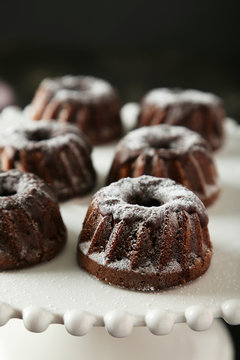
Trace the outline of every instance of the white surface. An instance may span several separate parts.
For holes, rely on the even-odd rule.
[[[64,323],[70,333],[78,335],[87,333],[93,325],[105,325],[112,335],[121,337],[129,335],[133,326],[147,325],[152,332],[168,333],[172,327],[173,323],[186,322],[195,330],[205,330],[209,328],[214,317],[224,317],[229,323],[240,324],[240,235],[240,165],[240,130],[232,123],[228,123],[228,137],[225,149],[216,156],[217,164],[222,185],[222,194],[217,203],[209,209],[210,225],[210,233],[214,248],[214,254],[210,268],[202,277],[186,285],[165,291],[151,294],[130,291],[107,285],[95,279],[79,268],[76,261],[77,240],[91,196],[73,200],[62,204],[61,211],[65,222],[68,228],[68,242],[61,254],[51,261],[34,267],[18,271],[0,272],[0,324],[4,324],[12,317],[23,317],[24,324],[31,331],[44,331],[51,322]],[[104,179],[108,171],[114,152],[115,144],[94,148],[93,160],[99,175],[99,181],[95,190],[104,184]],[[20,113],[16,114],[15,109],[8,109],[14,122],[20,121]],[[0,128],[10,122],[5,110],[5,114],[0,121]],[[166,324],[159,327],[159,322],[164,320]],[[152,314],[160,321],[153,321]]]
[[[81,359],[88,360],[106,360],[110,359],[119,360],[125,359],[138,360],[147,360],[145,359],[157,360],[161,359],[168,360],[178,359],[179,360],[201,360],[205,359],[218,360],[233,360],[233,349],[230,337],[221,322],[216,320],[210,330],[199,333],[192,331],[184,324],[177,324],[169,336],[152,336],[150,332],[145,328],[135,328],[130,336],[124,339],[116,339],[109,336],[103,328],[94,328],[87,336],[81,337],[74,337],[69,335],[65,330],[63,326],[51,325],[47,331],[41,334],[37,334],[31,333],[25,330],[21,321],[17,320],[11,320],[7,325],[0,330],[0,359],[3,360],[51,360],[55,359],[60,360],[77,360]]]

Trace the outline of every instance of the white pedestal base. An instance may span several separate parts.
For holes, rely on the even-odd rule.
[[[174,359],[183,360],[200,360],[204,359],[219,360],[233,360],[233,348],[231,340],[225,327],[219,320],[215,320],[212,326],[209,330],[202,332],[194,332],[185,324],[181,324],[175,325],[173,330],[169,335],[163,336],[155,336],[150,333],[147,328],[134,328],[133,332],[129,337],[122,339],[117,339],[110,336],[104,328],[95,328],[87,335],[83,337],[75,337],[67,333],[63,325],[52,325],[43,333],[38,334],[29,332],[25,329],[22,321],[18,320],[11,320],[9,323],[0,329],[0,359],[3,360],[51,360],[55,359],[60,360],[77,360],[81,359],[86,360],[106,360],[111,359],[118,360],[123,359],[140,360],[144,359],[159,360],[160,358],[166,360]]]

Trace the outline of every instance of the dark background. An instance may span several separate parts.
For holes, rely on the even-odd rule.
[[[11,83],[17,92],[19,104],[23,106],[29,103],[40,80],[45,77],[69,74],[88,74],[105,78],[118,88],[123,101],[139,101],[146,91],[152,88],[165,86],[170,87],[195,88],[216,93],[224,99],[228,115],[240,121],[240,26],[238,1],[230,0],[208,0],[198,1],[186,0],[146,1],[142,0],[116,1],[112,0],[58,1],[7,1],[0,1],[0,77]],[[228,327],[234,337],[237,350],[236,359],[240,359],[239,340],[239,327]]]
[[[0,10],[0,76],[15,86],[22,106],[29,103],[36,87],[43,77],[67,74],[91,74],[105,78],[114,84],[119,90],[123,101],[138,101],[146,91],[154,87],[167,86],[172,87],[195,88],[216,93],[225,99],[228,114],[240,120],[240,71],[239,10],[238,1],[226,0],[193,1],[189,0],[146,1],[142,0],[116,1],[112,0],[64,1],[59,0],[23,1],[10,1],[1,1]]]

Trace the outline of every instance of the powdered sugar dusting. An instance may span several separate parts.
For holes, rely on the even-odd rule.
[[[84,147],[89,150],[90,154],[91,148],[82,132],[75,126],[70,124],[60,123],[56,121],[50,121],[41,120],[37,122],[27,122],[24,124],[15,125],[6,129],[1,131],[0,136],[0,147],[5,147],[10,146],[15,149],[25,149],[34,147],[39,149],[44,148],[45,150],[49,149],[50,150],[68,143],[72,138],[76,142],[82,147]],[[44,135],[46,135],[46,139],[39,140],[39,139],[34,140],[34,135],[40,132],[44,132]]]
[[[3,188],[8,188],[10,192],[14,190],[15,194],[11,195],[11,200],[15,204],[19,203],[19,207],[26,198],[26,196],[31,195],[32,192],[37,190],[39,194],[50,197],[56,202],[55,196],[51,190],[46,184],[45,182],[33,174],[27,173],[22,172],[18,170],[11,170],[4,172],[0,173],[0,194]],[[4,208],[9,209],[9,196],[0,196],[1,203],[1,207]]]
[[[187,90],[173,90],[166,88],[159,88],[151,91],[144,97],[143,102],[156,105],[160,107],[165,107],[173,104],[182,103],[189,103],[209,105],[217,105],[222,101],[217,96],[213,94],[191,89]]]
[[[118,144],[116,152],[118,158],[121,163],[123,163],[128,159],[136,156],[143,151],[151,156],[157,151],[165,156],[174,156],[190,152],[201,148],[205,150],[207,149],[207,145],[204,139],[198,134],[184,127],[178,126],[172,126],[165,124],[142,127],[132,131],[125,136]],[[167,145],[167,152],[165,148]]]
[[[175,183],[173,180],[162,178],[156,178],[148,175],[144,175],[137,178],[124,178],[100,190],[96,193],[95,198],[99,199],[99,206],[100,210],[103,215],[112,214],[114,220],[119,221],[123,219],[132,218],[138,219],[142,221],[146,221],[153,226],[158,226],[160,220],[161,222],[166,213],[171,212],[181,212],[184,210],[191,213],[196,212],[199,216],[202,226],[208,225],[208,217],[206,213],[206,209],[201,201],[194,193],[183,186]],[[143,203],[149,199],[153,199],[158,201],[161,206],[155,206],[147,207],[132,203],[134,198],[140,199]]]
[[[132,271],[137,273],[148,274],[157,274],[159,271],[159,267],[154,266],[150,260],[146,260],[143,266],[140,266],[136,269],[131,269],[131,260],[127,258],[124,258],[120,260],[116,260],[107,264],[106,259],[106,251],[99,252],[95,252],[91,254],[88,254],[88,250],[91,242],[84,242],[79,244],[80,251],[85,255],[88,255],[89,258],[98,264],[102,266],[106,266],[112,269],[119,271]],[[161,273],[177,273],[182,271],[182,267],[176,259],[172,259],[164,265],[161,269]]]
[[[89,76],[72,76],[68,75],[60,78],[50,79],[44,79],[40,85],[41,86],[54,93],[55,93],[55,99],[62,101],[69,99],[83,102],[94,101],[98,99],[110,96],[114,91],[111,85],[107,81],[93,77]]]

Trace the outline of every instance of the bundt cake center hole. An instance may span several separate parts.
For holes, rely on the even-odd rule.
[[[0,189],[0,196],[3,197],[12,196],[16,194],[17,192],[13,189],[9,189],[4,187]]]
[[[49,131],[43,130],[45,129],[39,129],[41,130],[37,130],[32,132],[27,133],[27,139],[30,141],[39,141],[48,140],[50,138],[50,134]]]
[[[77,84],[65,84],[64,88],[67,90],[75,91],[79,91],[82,92],[87,91],[89,90],[89,86],[86,84],[79,83]]]
[[[89,89],[90,88],[86,85],[81,84],[80,86],[79,84],[77,88],[76,86],[76,90],[84,92],[84,91],[88,91]]]
[[[150,141],[150,145],[152,148],[161,149],[174,149],[176,145],[176,141],[177,143],[179,141],[179,137],[178,135],[174,136],[176,135],[172,136],[171,136],[167,139],[163,139],[165,138],[160,139],[153,137]]]
[[[151,144],[152,149],[153,148],[160,149],[170,149],[171,147],[171,143],[167,142],[160,141],[162,142],[157,141],[153,141]]]
[[[152,198],[148,198],[144,199],[140,197],[136,197],[131,199],[130,199],[129,203],[133,205],[137,205],[145,207],[157,207],[163,205],[159,200]]]

